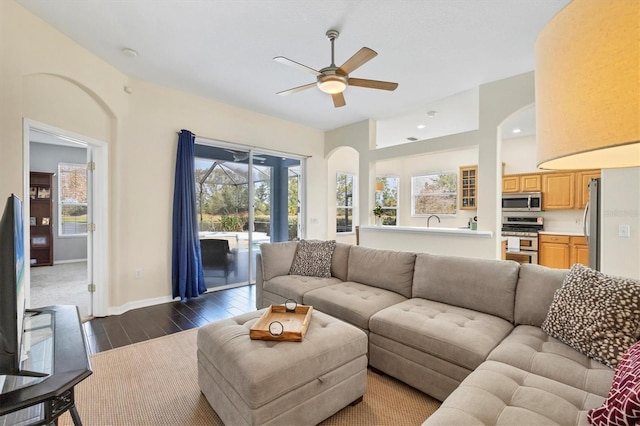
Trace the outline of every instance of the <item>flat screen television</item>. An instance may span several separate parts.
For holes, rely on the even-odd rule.
[[[25,290],[24,286],[25,274],[24,228],[23,217],[23,202],[13,193],[8,199],[0,224],[0,375],[20,375],[21,349],[21,343],[25,306]]]

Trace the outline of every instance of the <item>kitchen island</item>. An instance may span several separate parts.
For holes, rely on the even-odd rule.
[[[472,230],[465,228],[391,226],[360,226],[360,245],[367,247],[402,251],[421,252],[436,254],[459,256],[489,259],[501,259],[499,242],[492,231]]]

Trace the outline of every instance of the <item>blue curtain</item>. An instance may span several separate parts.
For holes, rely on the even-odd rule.
[[[178,141],[175,175],[173,210],[172,253],[172,292],[174,298],[180,297],[181,301],[185,301],[189,298],[197,297],[206,291],[202,266],[197,217],[196,204],[194,165],[195,135],[186,130],[181,130]]]

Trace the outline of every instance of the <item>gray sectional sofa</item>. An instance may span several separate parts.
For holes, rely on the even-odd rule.
[[[366,332],[369,338],[369,365],[418,389],[443,402],[440,408],[425,421],[425,425],[463,424],[468,425],[587,424],[587,411],[602,404],[607,396],[613,379],[614,370],[587,357],[548,335],[540,327],[546,316],[556,290],[561,286],[568,271],[552,269],[536,265],[523,265],[510,261],[486,260],[371,249],[337,243],[331,259],[331,277],[289,275],[298,242],[262,244],[258,260],[256,287],[256,304],[259,309],[291,299],[357,326]]]

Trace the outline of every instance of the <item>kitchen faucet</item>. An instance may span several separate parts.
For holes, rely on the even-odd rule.
[[[438,221],[439,224],[440,222],[440,218],[436,215],[432,215],[428,217],[427,222],[427,227],[431,226],[430,225],[430,221],[434,216]]]

